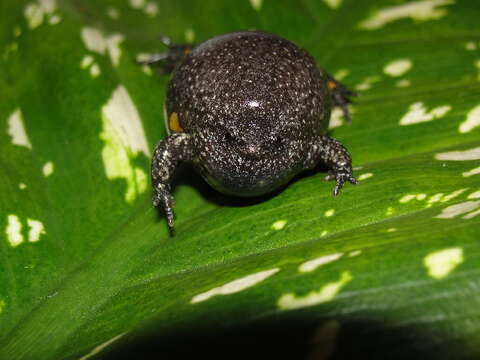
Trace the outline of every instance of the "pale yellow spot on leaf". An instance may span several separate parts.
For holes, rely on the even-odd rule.
[[[469,195],[468,198],[469,199],[476,199],[480,198],[480,190],[475,192],[474,192]]]
[[[254,10],[259,11],[260,11],[263,4],[263,0],[249,0],[251,5],[252,6]]]
[[[358,178],[359,181],[368,179],[369,178],[373,177],[373,173],[363,173],[365,174],[361,174]]]
[[[10,246],[15,247],[21,244],[24,240],[22,232],[22,225],[17,215],[11,214],[7,216],[7,223],[6,232],[7,240],[10,244]]]
[[[392,77],[398,77],[403,75],[407,72],[412,68],[412,61],[409,59],[397,59],[385,65],[384,70],[383,68],[384,73]]]
[[[283,220],[282,218],[282,220],[278,220],[274,222],[271,226],[272,229],[275,230],[282,230],[285,226],[287,224],[287,220]]]
[[[451,109],[451,105],[445,105],[433,108],[429,112],[422,102],[417,102],[410,105],[408,112],[402,117],[399,123],[401,125],[410,125],[424,122],[428,122],[445,116]]]
[[[435,279],[441,279],[445,277],[449,274],[460,264],[464,261],[463,253],[463,249],[459,248],[450,248],[431,253],[424,258],[424,265],[426,266],[427,270],[429,276]]]
[[[246,289],[251,287],[265,280],[270,277],[276,273],[281,269],[275,268],[255,273],[235,280],[234,280],[223,285],[212,289],[206,292],[199,294],[195,296],[191,299],[190,303],[197,303],[205,301],[216,295],[227,295],[239,292]]]
[[[462,161],[476,160],[480,160],[480,147],[476,147],[478,148],[474,148],[462,151],[453,151],[435,154],[435,159],[438,160]]]
[[[86,360],[94,356],[99,353],[110,345],[114,342],[120,338],[125,335],[125,333],[121,333],[123,334],[118,335],[111,339],[97,346],[91,351],[87,354],[81,357],[79,360]]]
[[[439,7],[447,5],[454,4],[455,0],[425,0],[421,1],[417,1],[409,2],[404,4],[387,7],[374,12],[369,18],[359,23],[359,28],[366,30],[375,30],[380,28],[389,23],[402,19],[409,18],[418,22],[423,21],[440,19],[447,14],[447,10]]]
[[[347,255],[350,257],[354,257],[359,255],[363,252],[360,250],[355,250],[351,252]]]
[[[324,3],[328,6],[333,9],[336,9],[342,5],[343,0],[323,0]]]
[[[478,168],[475,168],[469,171],[465,172],[462,173],[462,176],[465,177],[469,177],[471,176],[480,174],[480,167],[476,167]]]
[[[32,145],[27,134],[24,126],[24,122],[22,113],[20,109],[16,109],[9,117],[7,121],[8,127],[7,133],[11,136],[13,144],[26,147],[32,150]]]
[[[468,112],[467,115],[466,120],[462,122],[459,126],[459,132],[462,133],[467,133],[480,126],[480,105],[478,105]]]
[[[439,215],[435,216],[436,218],[445,219],[450,219],[469,212],[475,210],[480,207],[480,200],[478,201],[468,201],[452,205],[445,208],[442,211]]]
[[[106,175],[110,179],[122,178],[126,180],[127,184],[127,188],[125,196],[125,200],[130,203],[141,193],[145,191],[147,181],[146,175],[142,169],[134,167],[133,159],[142,151],[149,158],[150,154],[140,118],[137,110],[124,86],[119,86],[113,93],[107,104],[102,107],[102,119],[103,127],[100,137],[105,143],[102,152]]]
[[[343,253],[334,253],[336,254],[331,254],[322,256],[305,262],[300,265],[299,270],[301,272],[310,272],[315,270],[319,267],[324,265],[335,261],[339,259],[343,256]]]
[[[440,201],[443,202],[447,202],[456,197],[460,195],[464,192],[468,190],[468,188],[464,188],[455,191],[449,194],[444,196]]]
[[[157,15],[159,10],[158,7],[158,5],[154,2],[149,2],[145,5],[144,10],[145,12],[148,16],[153,17]]]
[[[31,242],[35,242],[39,241],[42,234],[46,234],[46,232],[43,224],[41,221],[28,218],[27,221],[28,226],[30,227],[28,235],[28,241]]]
[[[119,19],[120,15],[120,13],[118,9],[113,7],[108,7],[107,10],[107,15],[111,18],[116,20]]]
[[[42,172],[45,177],[48,177],[53,174],[54,170],[54,165],[52,161],[48,161],[50,162],[45,163],[43,167],[42,168]]]
[[[352,280],[350,272],[346,271],[341,274],[339,281],[329,283],[324,286],[318,291],[313,291],[302,297],[298,297],[293,293],[288,293],[283,295],[278,299],[277,304],[278,308],[282,310],[289,310],[301,308],[318,305],[333,300],[335,297],[346,284]]]
[[[335,210],[334,209],[330,209],[326,211],[325,210],[324,216],[326,217],[330,217],[334,215],[335,214]]]
[[[407,79],[400,79],[402,80],[398,80],[395,85],[397,86],[395,87],[403,88],[411,86],[411,81]]]

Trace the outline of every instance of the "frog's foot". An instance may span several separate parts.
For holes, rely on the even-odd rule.
[[[175,202],[173,197],[171,194],[169,185],[158,183],[154,189],[153,204],[156,207],[162,205],[166,216],[168,225],[171,231],[173,231],[174,223],[174,215],[173,210],[175,206]]]
[[[345,118],[349,123],[351,120],[351,115],[348,106],[349,103],[351,103],[351,97],[359,95],[357,93],[349,89],[344,85],[338,81],[334,79],[331,75],[327,74],[328,86],[331,92],[331,96],[332,100],[334,106],[340,107],[342,111]]]
[[[185,57],[189,53],[193,47],[193,45],[177,44],[173,43],[171,39],[165,36],[161,36],[161,42],[168,48],[166,51],[150,55],[148,58],[137,59],[136,62],[141,65],[159,65],[163,73],[171,73],[174,69]]]
[[[351,169],[347,167],[343,168],[335,169],[329,171],[327,176],[323,179],[326,181],[335,180],[336,184],[333,191],[333,196],[338,196],[346,181],[347,181],[353,184],[358,184],[358,182],[353,175]]]

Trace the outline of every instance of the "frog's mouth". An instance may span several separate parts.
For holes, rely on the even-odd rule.
[[[210,166],[200,166],[200,162],[196,164],[196,168],[202,176],[212,187],[221,192],[227,194],[245,197],[253,197],[263,195],[273,191],[285,184],[298,172],[298,167],[294,168],[288,168],[281,164],[280,165],[275,161],[263,161],[255,155],[253,159],[245,160],[247,159],[239,156],[236,160],[221,164],[217,162],[214,168]]]

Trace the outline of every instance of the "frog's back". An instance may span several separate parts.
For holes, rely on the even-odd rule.
[[[167,107],[170,113],[174,111],[180,113],[185,112],[186,116],[182,116],[186,130],[195,125],[195,120],[188,114],[207,114],[212,117],[212,121],[230,119],[230,121],[247,121],[254,118],[262,118],[272,123],[281,118],[304,123],[316,133],[324,129],[330,110],[330,98],[323,75],[311,57],[306,52],[287,40],[268,33],[250,31],[225,34],[215,37],[196,46],[175,72],[170,83]]]

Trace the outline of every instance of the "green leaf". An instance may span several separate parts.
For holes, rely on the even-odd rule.
[[[246,334],[285,328],[275,348],[281,350],[295,341],[304,344],[303,352],[361,358],[474,358],[479,356],[479,310],[480,136],[480,10],[473,1],[427,0],[175,1],[29,1],[3,2],[1,11],[0,50],[0,167],[0,359],[84,359],[105,354],[108,345],[113,359],[139,346],[159,341],[158,354],[181,353],[186,342],[199,345],[203,333],[211,345],[228,328],[225,342],[242,339]],[[361,94],[352,106],[353,124],[345,126],[335,112],[332,132],[351,152],[360,186],[346,185],[338,199],[331,196],[332,183],[323,183],[323,173],[303,174],[278,194],[251,202],[216,194],[190,168],[180,171],[176,185],[176,237],[170,237],[163,216],[150,206],[149,162],[153,146],[166,135],[163,123],[163,104],[167,79],[135,64],[137,54],[163,51],[158,35],[166,34],[178,42],[199,42],[219,34],[240,29],[260,29],[280,34],[307,49],[323,67]]]

